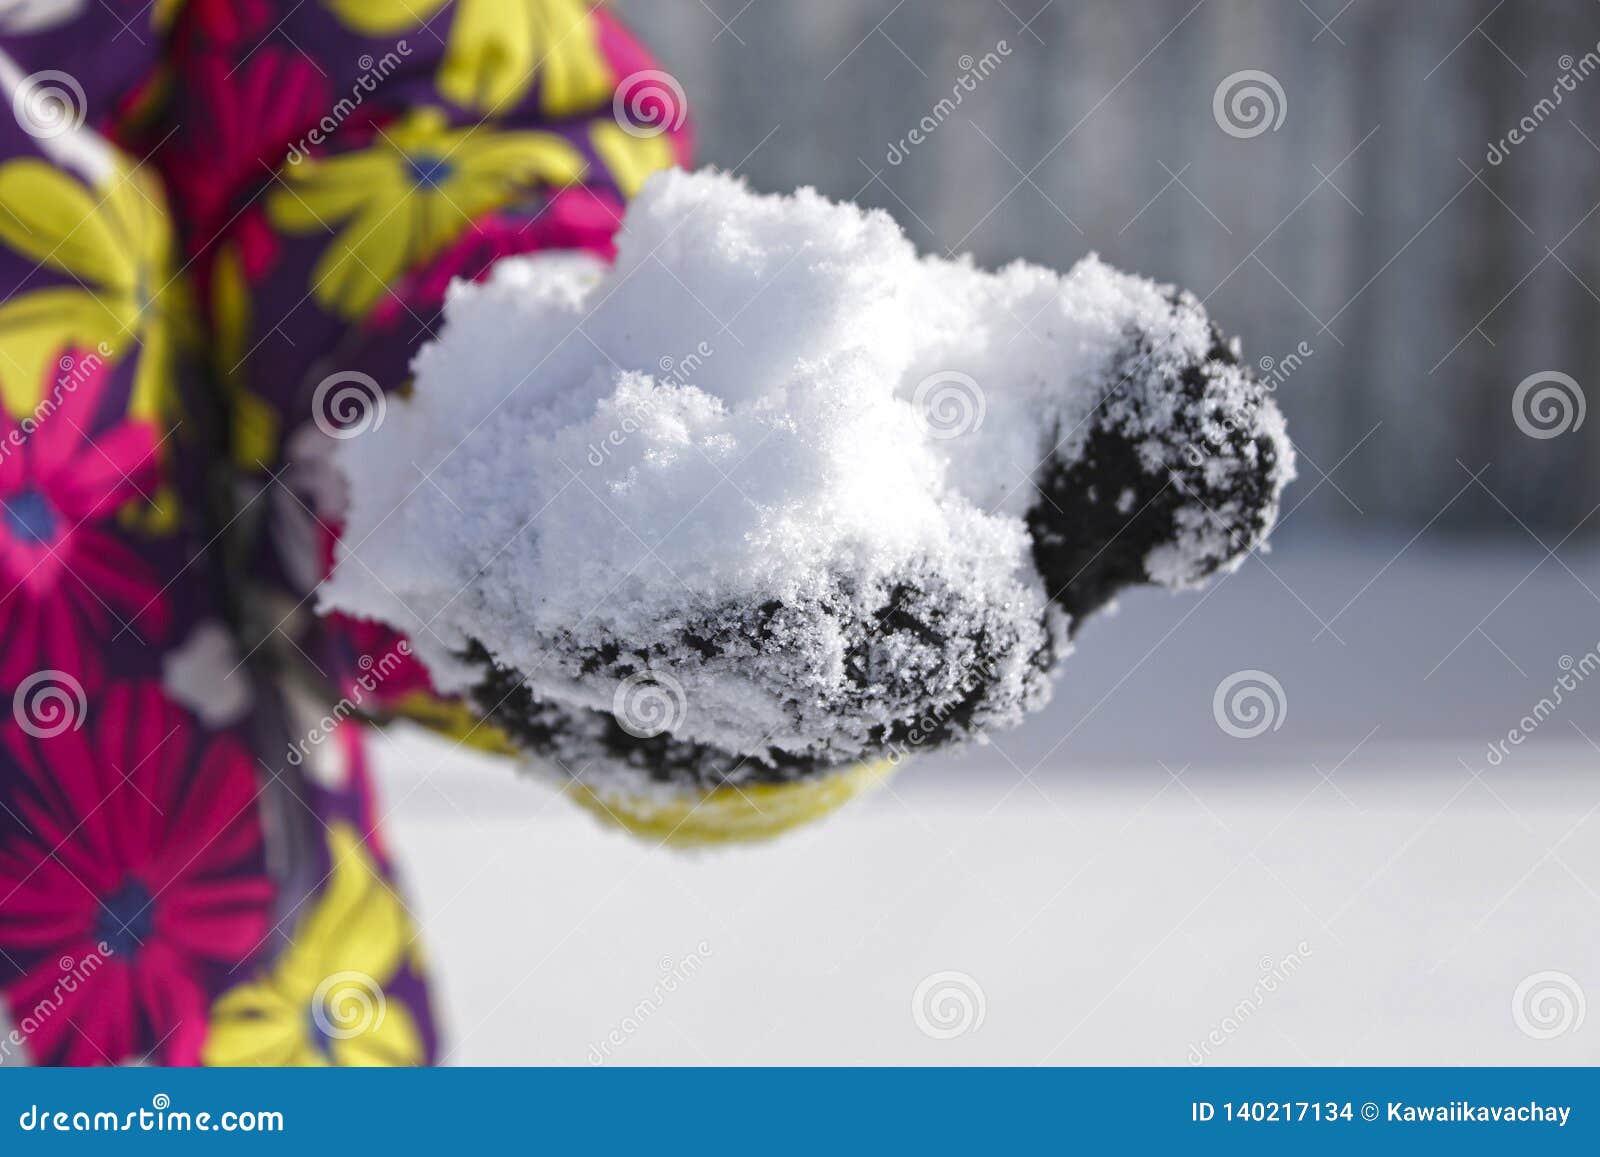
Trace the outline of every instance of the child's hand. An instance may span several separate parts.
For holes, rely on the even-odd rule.
[[[1048,698],[1048,674],[1086,615],[1131,584],[1192,585],[1241,558],[1266,536],[1293,465],[1280,415],[1190,298],[1086,259],[1066,278],[1021,265],[991,276],[963,264],[919,259],[890,219],[818,199],[756,197],[728,177],[676,175],[649,185],[629,211],[615,268],[565,258],[504,262],[487,285],[457,287],[441,337],[418,357],[416,390],[381,429],[340,448],[353,495],[346,540],[366,544],[332,577],[325,604],[408,631],[441,687],[465,694],[521,746],[618,804],[665,786],[694,799],[716,789],[792,783],[1013,727]]]

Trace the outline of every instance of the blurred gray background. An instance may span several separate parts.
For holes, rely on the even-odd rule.
[[[1600,500],[1600,417],[1548,441],[1527,437],[1512,420],[1513,391],[1529,374],[1563,371],[1594,395],[1600,350],[1600,67],[1540,114],[1534,107],[1569,77],[1599,64],[1600,8],[1591,0],[1388,2],[1384,0],[806,0],[620,0],[618,6],[686,89],[704,163],[737,168],[765,191],[805,185],[891,211],[924,251],[972,251],[986,264],[1022,258],[1062,268],[1092,249],[1118,265],[1193,289],[1254,359],[1282,360],[1304,341],[1314,352],[1278,391],[1302,453],[1303,487],[1343,463],[1286,535],[1335,519],[1519,534],[1495,499],[1469,483],[1468,465],[1528,525],[1567,534]],[[1277,127],[1243,139],[1223,132],[1212,112],[1217,87],[1241,69],[1268,73],[1281,87]],[[934,111],[989,52],[996,62],[948,116]],[[1527,115],[1537,128],[1496,166],[1487,152]],[[942,123],[898,165],[887,157],[927,115]]]
[[[1086,252],[1193,289],[1256,359],[1313,350],[1278,389],[1302,460],[1274,545],[1200,593],[1135,592],[1084,630],[1046,710],[979,747],[915,759],[874,796],[776,845],[691,856],[612,834],[498,763],[400,729],[378,749],[397,837],[414,867],[418,915],[438,967],[452,1063],[1593,1064],[1600,1060],[1600,764],[1600,415],[1553,438],[1530,437],[1514,420],[1513,395],[1530,374],[1563,373],[1592,395],[1600,385],[1600,67],[1543,113],[1532,111],[1600,40],[1600,4],[1481,0],[621,0],[619,4],[688,93],[706,162],[739,169],[764,191],[806,185],[890,210],[922,248],[1065,266]],[[1270,75],[1281,124],[1232,136],[1213,113],[1218,86],[1244,70]],[[990,52],[1001,61],[900,165],[887,155]],[[1222,697],[1241,678],[1273,691],[1248,731]],[[1485,155],[1524,115],[1537,127],[1496,166]],[[659,978],[692,957],[695,979],[663,997]],[[930,1032],[928,994],[941,992],[956,1024]],[[1294,976],[1265,994],[1261,980],[1292,956]]]

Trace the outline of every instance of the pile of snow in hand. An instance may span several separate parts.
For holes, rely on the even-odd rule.
[[[442,689],[469,694],[530,747],[579,769],[633,766],[660,780],[778,779],[866,757],[898,744],[953,741],[1014,723],[1048,696],[1048,673],[1079,619],[1131,582],[1189,586],[1239,558],[1267,533],[1292,465],[1279,414],[1190,298],[1087,258],[1065,276],[1020,263],[998,273],[918,255],[893,219],[816,195],[758,196],[727,175],[668,173],[653,180],[629,208],[614,266],[570,254],[503,261],[486,284],[453,286],[441,335],[415,359],[415,391],[376,428],[337,447],[350,488],[345,543],[360,545],[324,588],[323,607],[382,620],[408,633]]]

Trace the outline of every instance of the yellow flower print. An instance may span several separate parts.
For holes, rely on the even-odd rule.
[[[565,118],[609,102],[615,78],[600,48],[598,27],[585,0],[459,0],[438,79],[440,93],[461,106],[486,114],[506,110],[525,97],[537,76],[540,84],[540,111],[548,116]],[[368,36],[386,36],[418,28],[445,6],[446,0],[324,0],[346,26]]]
[[[156,0],[152,6],[151,18],[153,27],[160,31],[170,26],[180,8],[185,4],[187,0]]]
[[[590,137],[592,146],[625,199],[634,198],[649,175],[677,164],[677,158],[669,141],[664,135],[637,136],[626,131],[613,120],[607,119],[598,122],[592,127]]]
[[[312,272],[312,293],[320,305],[353,320],[362,318],[404,271],[433,258],[482,214],[526,195],[539,184],[564,185],[580,181],[587,165],[580,153],[562,137],[545,132],[449,128],[441,111],[424,108],[387,129],[371,149],[293,165],[283,175],[285,184],[268,199],[268,215],[275,226],[291,234],[313,233],[345,223]]]
[[[67,275],[78,284],[28,291],[0,305],[0,395],[14,414],[30,411],[55,359],[64,348],[101,349],[115,359],[137,343],[140,359],[129,409],[130,417],[152,419],[172,402],[174,343],[185,320],[186,295],[172,275],[173,233],[157,182],[140,169],[115,160],[103,187],[89,188],[61,169],[38,159],[24,158],[0,164],[0,242],[39,265]]]
[[[182,500],[178,489],[169,481],[163,481],[148,497],[148,502],[143,501],[128,505],[118,511],[118,523],[128,531],[148,538],[169,537],[179,529],[183,510]]]
[[[242,364],[248,356],[251,320],[251,301],[242,258],[237,245],[229,242],[220,250],[213,267],[211,293],[214,365],[228,402],[233,464],[245,471],[255,471],[273,466],[276,459],[281,423],[273,405],[249,389],[247,377]]]
[[[326,892],[289,947],[266,976],[225,992],[215,1003],[201,1062],[211,1066],[408,1066],[424,1063],[424,1046],[414,1018],[403,1002],[384,993],[409,951],[410,924],[402,905],[378,874],[369,852],[352,827],[337,823],[329,830],[329,848],[334,867]]]

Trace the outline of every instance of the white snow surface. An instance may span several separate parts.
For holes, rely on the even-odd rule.
[[[1069,462],[1087,435],[1090,411],[1131,405],[1105,391],[1132,329],[1144,334],[1158,368],[1202,361],[1213,339],[1200,309],[1174,310],[1168,287],[1113,271],[1091,255],[1065,275],[1020,263],[990,274],[965,261],[922,258],[888,214],[829,202],[813,191],[762,197],[729,175],[673,172],[653,178],[629,208],[614,266],[571,254],[503,260],[486,283],[452,286],[441,334],[415,358],[412,395],[391,400],[384,423],[337,446],[336,460],[350,482],[346,544],[360,544],[323,589],[322,607],[385,621],[409,634],[443,690],[465,691],[480,675],[456,657],[474,639],[524,676],[537,699],[610,712],[617,679],[587,672],[583,660],[610,646],[648,656],[682,685],[685,711],[673,734],[733,751],[815,751],[818,730],[836,729],[850,663],[850,624],[883,612],[898,581],[939,591],[944,643],[901,642],[872,657],[938,693],[954,688],[976,656],[966,637],[982,632],[993,650],[992,722],[1011,723],[1045,696],[1031,661],[1045,644],[1049,616],[1023,516],[1038,497],[1028,479],[1051,454]],[[682,639],[707,624],[739,634],[744,611],[777,604],[828,608],[792,627],[784,660],[705,662]],[[1128,411],[1152,474],[1174,463],[1184,448],[1161,438],[1173,417],[1152,394]],[[1184,586],[1217,546],[1200,523],[1148,564],[1157,581]],[[858,702],[860,737],[905,704]]]

